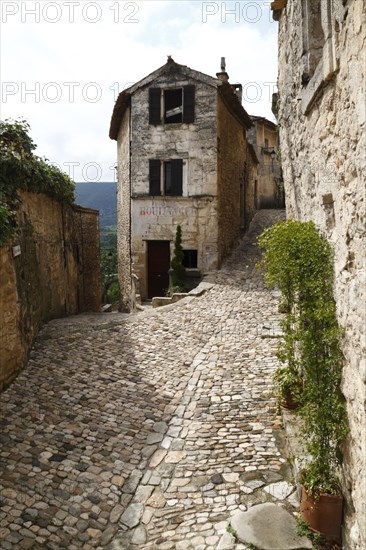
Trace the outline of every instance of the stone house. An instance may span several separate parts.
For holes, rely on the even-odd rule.
[[[247,134],[249,142],[253,145],[258,161],[257,178],[254,191],[256,199],[255,205],[256,209],[267,208],[284,208],[284,196],[281,167],[277,155],[279,146],[278,135],[278,128],[276,124],[266,118],[258,116],[251,116],[253,126],[249,129]]]
[[[345,360],[343,379],[343,391],[346,399],[350,426],[350,434],[344,450],[344,463],[342,469],[342,486],[346,502],[345,509],[344,548],[353,550],[366,548],[366,432],[365,399],[366,370],[365,365],[365,218],[366,144],[366,94],[365,90],[366,52],[366,3],[361,0],[282,0],[271,3],[275,19],[279,20],[279,47],[278,110],[282,163],[288,216],[300,220],[313,220],[332,245],[334,250],[335,284],[334,289],[339,322],[343,332],[343,349]]]
[[[249,178],[256,166],[255,154],[246,137],[246,133],[253,123],[241,104],[241,85],[229,83],[223,58],[220,72],[215,78],[176,63],[169,57],[166,64],[121,93],[115,105],[110,126],[110,138],[117,141],[118,161],[118,239],[120,284],[123,310],[129,311],[134,300],[134,282],[137,278],[142,299],[164,295],[169,283],[168,275],[177,225],[181,226],[186,269],[195,273],[203,273],[218,267],[231,249],[254,210],[254,197]]]

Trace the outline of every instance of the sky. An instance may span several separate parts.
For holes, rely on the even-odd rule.
[[[31,128],[30,135],[37,145],[36,154],[56,164],[75,181],[115,181],[116,145],[108,136],[111,116],[118,93],[165,64],[169,54],[178,63],[212,76],[219,72],[221,56],[226,58],[226,67],[231,83],[241,83],[243,87],[243,105],[249,114],[263,116],[274,121],[271,111],[271,95],[276,90],[277,70],[277,23],[272,20],[269,0],[226,2],[187,0],[156,0],[132,1],[46,0],[34,1],[2,0],[0,4],[0,76],[1,84],[0,119],[26,119]]]

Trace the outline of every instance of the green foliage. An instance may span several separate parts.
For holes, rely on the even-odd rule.
[[[296,531],[299,536],[304,536],[310,539],[313,544],[314,544],[313,548],[318,549],[316,548],[321,548],[325,541],[321,534],[318,532],[311,530],[308,523],[299,515],[297,522]]]
[[[170,286],[180,290],[181,291],[185,289],[185,283],[186,273],[185,268],[183,265],[184,254],[182,246],[182,233],[180,225],[178,225],[176,230],[176,234],[174,250],[174,255],[171,261],[171,268],[173,271],[171,278]]]
[[[16,210],[19,204],[18,189],[22,189],[37,193],[44,193],[59,201],[71,203],[74,201],[74,184],[68,176],[49,163],[47,159],[43,159],[33,154],[36,146],[29,134],[30,127],[25,120],[12,121],[8,119],[0,122],[0,245],[3,245],[13,237],[16,229]]]
[[[276,390],[279,403],[284,403],[289,396],[291,396],[293,401],[300,405],[302,400],[303,390],[303,384],[301,376],[298,370],[285,365],[278,368],[273,375],[273,380]]]
[[[12,239],[16,231],[16,210],[19,200],[15,192],[13,193],[8,190],[3,189],[0,182],[0,246],[4,246],[8,241]]]
[[[237,538],[237,533],[235,529],[230,525],[228,525],[226,531],[231,535],[236,538]]]
[[[117,236],[115,229],[114,233],[103,233],[100,237],[100,243],[101,247],[100,251],[101,273],[101,280],[103,291],[103,298],[109,303],[117,303],[119,300],[119,286],[116,280],[118,276]]]
[[[107,294],[108,298],[108,303],[114,304],[119,303],[120,296],[120,292],[119,285],[117,281],[115,281],[109,286]]]
[[[286,382],[284,375],[287,367],[288,380],[303,379],[302,406],[300,410],[303,420],[303,434],[312,460],[303,471],[302,480],[309,493],[315,497],[322,492],[336,493],[338,489],[336,474],[337,467],[341,462],[341,444],[347,433],[347,418],[344,400],[340,389],[341,383],[343,360],[339,342],[340,333],[336,317],[336,307],[333,295],[333,255],[331,247],[327,241],[320,236],[312,222],[287,221],[278,223],[264,231],[259,238],[259,246],[264,249],[263,259],[259,265],[264,271],[267,284],[278,287],[282,295],[282,308],[285,313],[283,322],[284,338],[278,353],[279,358],[284,365],[275,377],[282,383]]]
[[[116,228],[113,233],[111,232],[106,233],[102,231],[100,235],[101,264],[101,268],[102,282],[105,282],[106,278],[107,278],[118,273],[117,245],[117,241]]]

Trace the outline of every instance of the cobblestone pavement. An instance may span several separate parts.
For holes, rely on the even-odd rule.
[[[3,408],[1,440],[2,482],[0,517],[0,547],[6,549],[40,548],[55,549],[170,549],[219,550],[246,547],[236,542],[229,525],[231,515],[254,504],[267,501],[281,503],[291,511],[297,504],[289,468],[282,452],[280,423],[271,391],[271,376],[277,362],[274,353],[277,345],[278,323],[278,300],[276,293],[265,288],[255,265],[259,255],[254,243],[257,234],[266,226],[282,216],[283,212],[266,210],[257,214],[247,235],[221,270],[209,275],[214,287],[203,295],[167,308],[146,311],[133,315],[113,314],[87,315],[49,322],[41,331],[26,368],[3,396]]]

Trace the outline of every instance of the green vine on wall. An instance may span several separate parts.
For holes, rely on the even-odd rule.
[[[336,474],[342,459],[341,445],[347,433],[347,419],[345,403],[341,390],[343,356],[340,347],[340,332],[336,316],[336,306],[333,295],[333,252],[331,246],[318,232],[313,222],[290,221],[280,222],[265,230],[259,238],[259,246],[264,249],[263,259],[258,266],[265,271],[265,280],[268,285],[278,287],[282,296],[282,309],[285,313],[282,324],[284,333],[284,337],[279,349],[279,358],[284,365],[280,369],[286,369],[297,377],[302,383],[301,407],[299,411],[303,419],[303,433],[311,460],[302,473],[302,481],[310,493],[316,495],[321,492],[334,493],[338,490]]]
[[[15,120],[8,119],[0,122],[0,246],[4,245],[14,236],[16,229],[16,212],[20,202],[17,190],[22,189],[37,193],[44,193],[58,201],[70,203],[74,202],[74,184],[70,178],[58,168],[49,163],[47,159],[36,156],[33,152],[37,147],[29,135],[30,125],[24,120]]]

